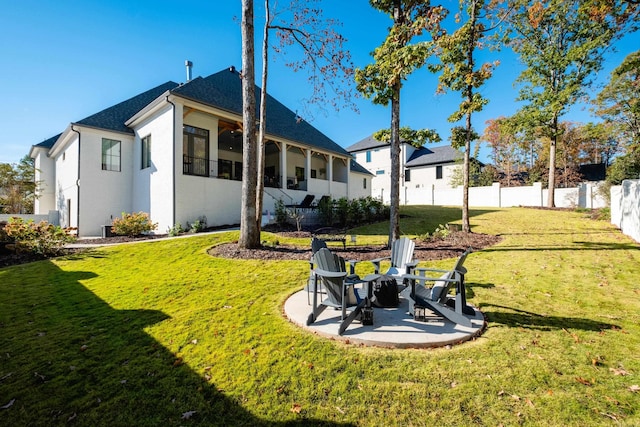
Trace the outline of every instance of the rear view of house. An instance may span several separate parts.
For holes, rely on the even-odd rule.
[[[452,188],[451,181],[456,169],[461,168],[463,153],[449,146],[431,147],[422,146],[418,148],[401,141],[400,152],[400,204],[423,204],[428,200],[432,200],[431,195],[432,191]],[[372,182],[371,195],[386,203],[390,202],[390,175],[391,171],[390,148],[389,143],[375,140],[372,135],[346,148],[357,162],[374,175]]]
[[[61,226],[77,227],[79,236],[100,235],[102,227],[124,212],[147,212],[158,225],[158,232],[163,233],[176,224],[186,225],[204,216],[211,226],[239,223],[241,202],[242,158],[242,112],[241,79],[235,68],[231,67],[206,77],[198,77],[181,84],[169,81],[79,121],[69,124],[62,133],[33,146],[30,153],[36,164],[36,182],[41,183],[35,207],[36,213],[59,212]],[[352,155],[271,96],[267,98],[267,106],[264,208],[272,211],[277,200],[297,204],[307,195],[355,198],[370,195],[372,174],[352,160]]]

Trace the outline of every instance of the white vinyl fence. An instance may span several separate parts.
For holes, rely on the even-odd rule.
[[[619,186],[613,186],[611,189],[611,223],[619,227],[624,234],[629,236],[640,243],[640,180],[626,180]]]
[[[499,183],[495,183],[491,186],[483,187],[469,187],[469,206],[476,207],[503,207],[526,206],[546,206],[548,194],[548,190],[542,188],[541,183],[536,183],[531,186],[511,187],[502,187]],[[608,206],[607,201],[598,190],[601,183],[581,183],[578,187],[564,189],[559,187],[555,191],[555,207],[570,207],[599,208]],[[439,205],[462,206],[463,188],[459,187],[452,189],[429,189],[423,188],[406,188],[404,204],[411,205]]]

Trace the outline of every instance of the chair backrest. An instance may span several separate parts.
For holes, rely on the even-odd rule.
[[[406,273],[405,268],[406,264],[413,260],[413,255],[415,246],[415,242],[408,238],[404,237],[394,241],[392,245],[391,254],[391,267],[394,268],[394,267],[398,270],[398,274],[402,274]]]
[[[299,207],[303,208],[310,207],[313,200],[314,200],[315,196],[316,195],[309,194],[308,193],[300,204]]]
[[[332,272],[345,272],[345,262],[343,258],[333,253],[325,247],[318,250],[314,256],[318,268],[324,270]],[[345,277],[335,278],[320,277],[327,291],[328,299],[333,303],[338,305],[342,303],[343,296],[342,285]]]
[[[443,281],[436,281],[431,291],[431,299],[434,301],[438,300],[442,303],[446,303],[447,295],[452,287],[457,283],[455,282],[441,280]],[[467,256],[472,252],[472,248],[469,248],[461,254],[452,270],[443,274],[440,278],[443,279],[455,279],[462,280],[462,276],[467,273],[463,266]]]
[[[313,237],[311,243],[312,255],[315,255],[319,250],[323,248],[327,248],[326,242],[324,240]]]

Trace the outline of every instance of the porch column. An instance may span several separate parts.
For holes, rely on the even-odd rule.
[[[327,174],[329,185],[329,192],[333,198],[333,155],[330,154],[329,156],[327,168]]]
[[[285,142],[281,142],[280,164],[281,184],[281,188],[286,191],[287,187],[287,145]]]
[[[312,153],[310,149],[306,149],[308,150],[305,150],[306,159],[305,174],[305,179],[307,183],[307,190],[308,192],[310,179],[311,161]]]

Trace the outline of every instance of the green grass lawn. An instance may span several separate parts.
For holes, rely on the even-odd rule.
[[[640,247],[606,222],[589,220],[583,213],[520,209],[498,210],[471,210],[471,223],[475,232],[503,235],[502,243],[471,255],[467,261],[468,300],[487,314],[488,330],[477,340],[453,347],[429,350],[392,350],[360,347],[320,338],[291,325],[281,312],[286,297],[302,287],[309,269],[307,261],[244,261],[213,258],[206,253],[211,246],[238,238],[235,232],[104,248],[73,257],[0,269],[0,426],[80,425],[84,426],[247,425],[299,424],[304,425],[533,425],[537,426],[640,425]],[[412,207],[403,210],[402,232],[420,235],[459,217],[459,209]],[[358,241],[386,241],[386,225],[357,229]],[[450,266],[454,259],[429,265]],[[361,263],[359,273],[367,273],[368,263]]]

